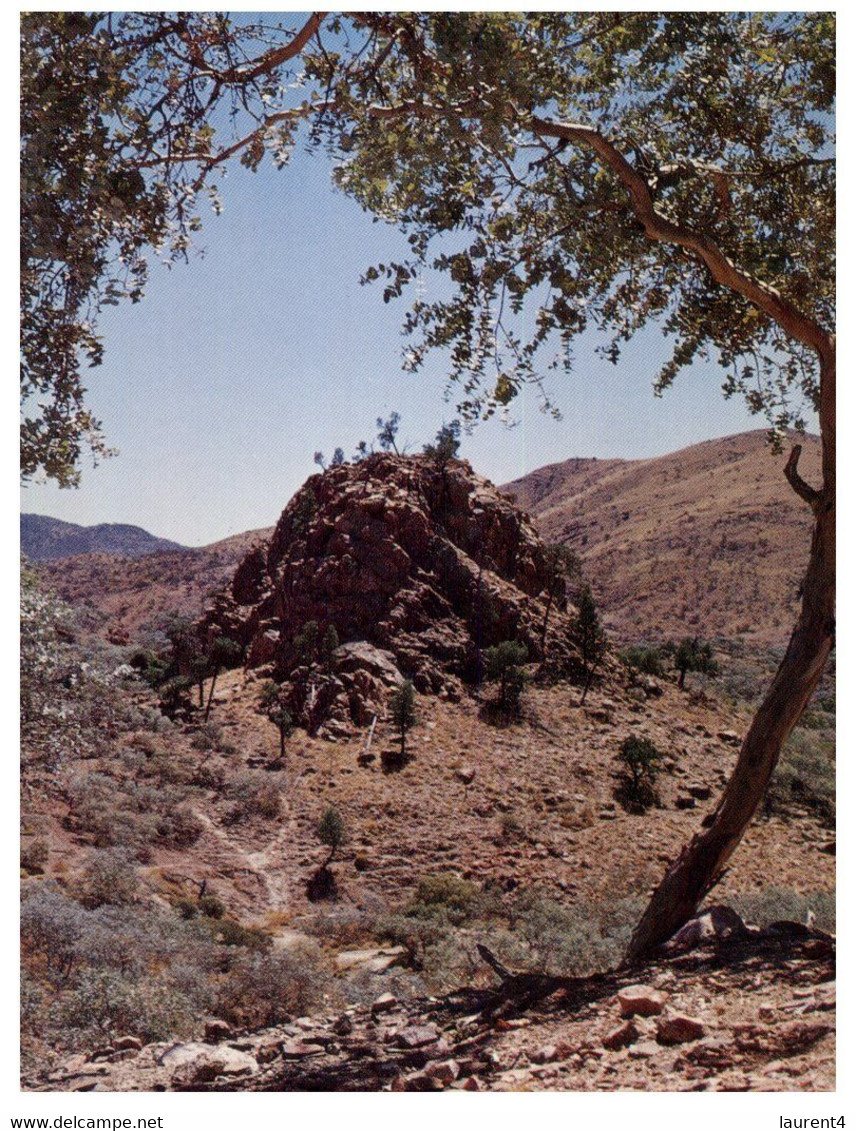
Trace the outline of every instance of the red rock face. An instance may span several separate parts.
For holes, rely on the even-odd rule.
[[[311,477],[285,508],[265,552],[255,551],[240,564],[230,589],[219,597],[206,617],[209,634],[224,630],[247,645],[249,667],[272,664],[278,679],[288,678],[307,661],[299,646],[299,633],[308,622],[317,622],[319,642],[332,624],[341,643],[365,641],[392,654],[402,674],[423,691],[439,692],[475,675],[480,650],[510,638],[526,643],[531,661],[542,659],[541,634],[546,609],[548,578],[543,546],[528,517],[463,461],[454,461],[441,471],[426,458],[376,454],[357,464],[345,465]],[[567,602],[563,592],[551,610],[548,649],[558,659],[569,659]]]

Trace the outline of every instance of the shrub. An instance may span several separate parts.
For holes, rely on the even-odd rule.
[[[745,921],[763,927],[775,921],[787,920],[805,923],[809,910],[815,914],[815,926],[824,931],[836,932],[836,910],[835,891],[817,891],[805,893],[774,887],[769,887],[759,891],[736,895],[730,902]]]
[[[796,803],[812,810],[828,823],[834,823],[836,814],[835,754],[834,739],[830,732],[806,729],[801,726],[794,730],[786,743],[768,789],[766,805],[768,811],[784,812]]]
[[[293,1014],[302,1015],[320,1001],[326,981],[319,948],[315,944],[307,943],[270,954],[250,954],[239,959],[232,968],[220,991],[217,1006],[217,1012],[233,1023],[248,1027],[269,1026],[285,1023]]]
[[[515,936],[524,941],[528,949],[528,966],[545,973],[580,976],[607,968],[621,957],[620,938],[608,930],[597,909],[591,906],[566,907],[536,890],[524,891],[515,901],[513,927]]]
[[[527,660],[528,651],[524,643],[511,640],[507,640],[494,647],[486,649],[484,653],[486,680],[499,682],[497,704],[505,713],[514,714],[519,710],[520,698],[526,682],[526,673],[522,666]]]
[[[136,981],[112,970],[90,970],[83,973],[77,986],[63,1001],[60,1014],[63,1023],[67,1028],[95,1031],[106,1038],[121,1034],[134,1034],[149,1042],[190,1034],[197,1020],[198,1005],[174,987],[157,980]]]
[[[246,771],[236,776],[228,786],[228,794],[235,800],[226,818],[228,824],[238,823],[251,818],[256,814],[268,819],[274,819],[281,814],[281,792],[271,780],[269,775],[252,771]]]
[[[623,740],[618,756],[626,771],[622,793],[625,800],[644,809],[656,802],[654,782],[659,770],[658,763],[663,757],[651,740],[637,735],[630,735]]]
[[[208,920],[207,925],[212,933],[212,937],[217,941],[228,947],[241,947],[256,951],[264,951],[270,949],[272,942],[270,936],[259,928],[249,927],[227,918],[214,918]]]
[[[511,811],[502,813],[499,819],[500,833],[503,838],[509,841],[518,841],[526,838],[526,830],[525,826],[518,815]]]
[[[664,657],[660,649],[656,646],[634,645],[623,649],[619,654],[620,659],[631,674],[637,673],[660,677],[665,676],[665,666]]]
[[[223,918],[226,909],[222,901],[215,896],[211,895],[206,895],[199,898],[197,905],[199,912],[206,917],[213,919],[219,919]]]
[[[32,838],[22,842],[20,859],[22,868],[32,874],[41,874],[50,854],[48,844],[42,838]]]
[[[441,916],[454,923],[463,923],[476,914],[482,907],[482,889],[476,884],[465,880],[455,873],[443,872],[424,877],[420,879],[407,913],[417,917],[430,917]]]
[[[334,807],[329,807],[322,816],[318,824],[317,833],[320,842],[331,849],[330,854],[326,862],[325,867],[331,863],[337,850],[347,840],[347,833],[345,823],[340,813]]]
[[[86,908],[95,908],[106,904],[115,905],[127,904],[136,900],[139,890],[139,884],[133,857],[126,849],[101,849],[92,853],[84,869],[80,884],[80,901]]]

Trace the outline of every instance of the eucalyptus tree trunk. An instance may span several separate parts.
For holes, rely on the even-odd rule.
[[[808,569],[803,583],[801,611],[781,664],[743,742],[739,757],[709,826],[693,838],[669,869],[654,893],[632,937],[624,959],[626,966],[647,957],[691,917],[708,891],[718,882],[731,856],[762,801],[783,746],[803,712],[822,675],[834,638],[835,568],[835,351],[833,342],[820,355],[820,411],[823,483],[815,490],[800,478],[797,468],[801,447],[794,447],[784,472],[794,490],[811,506],[815,518]]]

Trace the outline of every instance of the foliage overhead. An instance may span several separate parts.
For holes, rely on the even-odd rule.
[[[378,218],[400,226],[409,239],[410,258],[368,268],[363,281],[381,280],[387,302],[429,270],[449,279],[430,300],[419,290],[406,318],[408,367],[417,370],[431,349],[444,349],[467,423],[507,406],[527,382],[540,383],[551,368],[571,367],[571,341],[587,327],[603,331],[603,351],[613,362],[634,333],[652,320],[670,337],[674,352],[655,380],[660,392],[692,361],[712,355],[724,369],[726,396],[739,392],[777,428],[802,422],[800,399],[817,405],[817,360],[834,320],[834,15],[827,12],[606,12],[313,14],[299,26],[223,13],[40,13],[22,16],[23,471],[74,484],[85,447],[103,455],[105,443],[85,401],[80,365],[102,360],[95,319],[104,306],[143,295],[147,249],[168,260],[185,257],[207,195],[219,211],[214,178],[234,159],[255,170],[266,158],[283,167],[298,141],[330,154],[336,184]]]

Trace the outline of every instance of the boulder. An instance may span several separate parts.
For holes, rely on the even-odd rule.
[[[705,943],[719,939],[723,941],[746,933],[747,928],[743,920],[733,909],[723,905],[713,905],[686,923],[663,947],[664,952],[668,954],[677,953]]]
[[[408,1049],[417,1049],[435,1043],[441,1036],[436,1026],[430,1023],[408,1026],[397,1032],[394,1037],[395,1043],[401,1047]]]
[[[172,1085],[177,1088],[188,1088],[201,1083],[210,1082],[221,1076],[234,1077],[252,1075],[258,1070],[258,1062],[249,1053],[226,1046],[213,1047],[198,1041],[171,1046],[160,1057],[158,1063],[169,1070]]]
[[[432,1062],[427,1065],[424,1070],[424,1074],[429,1077],[437,1080],[444,1084],[448,1084],[458,1079],[460,1072],[460,1067],[457,1061],[450,1059],[442,1061]]]
[[[395,1008],[398,1004],[398,1000],[393,994],[386,992],[378,997],[371,1005],[371,1014],[379,1014],[387,1012]]]

